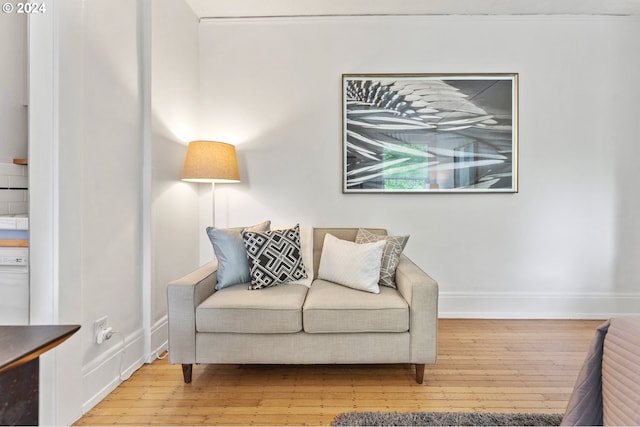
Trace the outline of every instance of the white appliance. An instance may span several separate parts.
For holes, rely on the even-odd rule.
[[[25,247],[0,246],[0,325],[27,325],[29,321],[29,249]],[[28,218],[23,215],[18,216],[0,216],[0,239],[28,239]]]

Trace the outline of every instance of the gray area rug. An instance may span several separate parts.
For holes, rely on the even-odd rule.
[[[562,414],[504,413],[475,413],[453,412],[411,412],[407,413],[393,412],[348,412],[337,415],[331,425],[336,426],[559,426],[562,419]]]

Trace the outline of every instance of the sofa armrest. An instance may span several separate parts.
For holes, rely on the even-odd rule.
[[[195,337],[196,333],[195,312],[197,306],[209,296],[215,292],[214,288],[217,281],[217,261],[213,261],[180,278],[169,283],[167,287],[169,355],[169,359],[171,363],[191,364],[196,362]]]
[[[438,283],[404,255],[401,255],[400,261],[396,271],[396,283],[399,291],[408,303],[410,307],[411,362],[420,364],[436,362],[437,355]]]

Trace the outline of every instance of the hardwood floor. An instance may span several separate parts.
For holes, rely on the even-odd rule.
[[[183,384],[181,365],[171,365],[165,360],[159,360],[142,368],[78,421],[74,425],[329,425],[338,413],[352,411],[465,411],[563,413],[589,344],[600,321],[544,320],[498,320],[440,319],[439,324],[439,340],[438,361],[436,365],[427,365],[424,384],[416,384],[413,367],[409,365],[324,365],[320,366],[222,365],[194,365],[192,384]]]

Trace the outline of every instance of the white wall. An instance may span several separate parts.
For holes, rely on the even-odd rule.
[[[22,188],[27,187],[27,167],[13,165],[13,158],[27,158],[27,110],[26,69],[27,19],[26,15],[0,13],[0,57],[3,65],[0,69],[0,215],[11,214],[23,214],[28,212],[27,200],[28,196],[26,190],[7,190],[6,188]]]
[[[0,13],[0,58],[2,58],[2,67],[0,67],[0,129],[2,133],[0,144],[0,163],[11,163],[14,158],[27,158],[27,102],[26,79],[27,14]]]
[[[81,183],[78,194],[79,222],[77,226],[82,251],[79,260],[82,291],[83,385],[84,403],[99,398],[119,384],[120,370],[140,365],[144,359],[142,280],[142,176],[142,98],[138,11],[137,3],[126,0],[99,0],[83,3],[83,55],[82,116],[83,140],[77,173]],[[102,345],[95,344],[94,321],[108,315],[108,324],[120,333]],[[71,206],[62,205],[63,215]],[[125,357],[124,363],[120,365],[120,359]]]
[[[120,383],[120,369],[127,371],[138,366],[143,362],[141,311],[141,171],[140,116],[137,15],[137,4],[126,1],[67,1],[47,3],[47,13],[30,21],[30,103],[31,225],[31,323],[79,323],[83,327],[72,339],[46,357],[44,401],[53,401],[53,407],[42,420],[54,424],[68,424],[82,414],[83,405],[94,403]],[[93,321],[104,315],[109,316],[109,324],[117,331],[116,338],[100,346],[94,343]]]
[[[187,225],[197,221],[198,189],[177,181],[184,148],[175,132],[174,117],[187,117],[186,130],[195,128],[194,112],[197,68],[197,21],[181,0],[160,2],[119,0],[68,0],[47,2],[47,13],[32,20],[30,27],[32,107],[30,153],[36,167],[30,175],[32,182],[32,323],[79,323],[83,328],[68,342],[43,357],[41,408],[45,424],[68,425],[102,399],[142,363],[166,348],[164,295],[167,276],[182,274],[198,265],[197,232]],[[154,51],[155,83],[152,90],[150,66],[151,16],[152,8],[160,26],[173,17],[169,31],[175,39],[158,37],[158,49]],[[116,335],[99,346],[94,341],[94,320],[107,315]],[[182,48],[193,63],[175,68],[172,61],[183,61]],[[193,80],[191,91],[178,82]],[[182,235],[174,224],[186,223]],[[152,144],[146,145],[145,135],[153,135]],[[151,94],[159,100],[152,111]],[[149,169],[144,169],[146,159],[152,159]],[[147,229],[155,230],[155,234],[144,234]],[[154,227],[145,228],[151,220]]]
[[[204,20],[200,29],[201,134],[238,145],[243,184],[219,187],[217,216],[224,225],[252,224],[268,218],[278,224],[302,224],[320,226],[382,226],[394,233],[411,234],[406,253],[441,283],[440,311],[442,316],[497,317],[598,317],[638,311],[640,296],[637,290],[639,234],[634,218],[640,213],[640,205],[632,161],[637,158],[639,134],[637,100],[640,84],[633,73],[640,65],[635,42],[640,35],[639,18],[617,17],[526,16],[506,17],[360,17]],[[418,73],[422,72],[517,72],[520,76],[519,194],[342,195],[341,191],[341,73]]]
[[[84,319],[86,346],[83,373],[85,386],[83,408],[85,412],[119,384],[121,368],[130,371],[145,361],[150,361],[167,348],[166,317],[166,283],[189,272],[198,265],[197,230],[190,225],[198,222],[197,189],[179,181],[186,142],[195,135],[197,119],[197,19],[182,1],[170,0],[135,3],[124,0],[86,3],[84,11],[85,49],[84,73],[86,106],[84,120],[86,140],[93,143],[83,148],[83,190],[82,213]],[[93,321],[103,315],[109,316],[109,324],[122,333],[99,347],[93,343]],[[145,157],[150,159],[150,169],[145,169]],[[144,142],[145,135],[150,135],[150,145]]]
[[[237,143],[244,183],[218,186],[216,212],[219,227],[255,223],[269,217],[274,223],[328,226],[386,226],[394,233],[411,233],[407,253],[440,282],[442,315],[576,317],[636,311],[640,226],[636,220],[640,207],[634,171],[640,133],[636,103],[640,89],[635,73],[640,64],[633,42],[640,34],[638,18],[420,17],[229,20],[200,24],[198,55],[194,51],[194,18],[185,7],[170,1],[136,3],[125,0],[53,1],[44,23],[32,25],[33,43],[41,43],[31,64],[35,109],[30,155],[39,167],[32,174],[32,270],[35,323],[62,322],[83,324],[81,332],[57,351],[57,368],[45,356],[43,374],[56,396],[45,395],[50,423],[66,424],[100,400],[120,382],[120,359],[129,371],[148,358],[149,325],[158,327],[158,350],[162,345],[164,281],[196,265],[194,247],[208,221],[195,227],[194,207],[199,204],[198,187],[172,181],[180,170],[185,142],[195,137]],[[340,74],[362,72],[497,72],[520,72],[520,193],[512,195],[344,195],[340,192],[341,138]],[[93,320],[105,314],[120,335],[100,347],[93,343]],[[152,26],[167,31],[146,33],[140,27],[140,9],[152,14]],[[139,42],[146,37],[152,37],[151,73],[142,65],[147,54]],[[151,129],[143,129],[146,108],[151,108]],[[147,217],[152,217],[151,235],[143,235]],[[142,172],[145,156],[151,156],[151,171]],[[151,107],[144,96],[151,77]],[[194,99],[199,99],[199,118],[194,120]],[[151,132],[151,146],[144,146],[144,132]],[[150,211],[142,203],[150,190]]]
[[[154,330],[152,352],[167,348],[166,313],[166,286],[168,282],[184,275],[193,270],[199,265],[198,228],[199,214],[197,185],[179,181],[186,150],[186,143],[197,138],[198,81],[198,20],[190,8],[181,0],[154,0],[152,4],[152,63],[151,70],[152,94],[152,175],[153,179],[152,230],[151,322]]]
[[[56,401],[56,423],[63,423],[78,418],[82,413],[85,388],[77,385],[83,383],[82,369],[86,356],[85,347],[88,343],[87,330],[93,328],[84,321],[83,305],[86,292],[93,292],[89,287],[85,292],[84,278],[85,270],[80,261],[84,257],[83,220],[84,212],[82,195],[84,182],[87,178],[82,169],[84,148],[87,143],[84,121],[85,108],[84,71],[85,54],[82,0],[66,0],[55,5],[59,7],[56,11],[60,31],[55,39],[59,52],[55,67],[58,78],[57,129],[58,133],[56,137],[58,169],[55,181],[60,211],[55,220],[60,224],[56,232],[59,251],[55,254],[59,279],[54,282],[57,288],[57,321],[63,324],[82,324],[82,330],[57,350],[58,371]],[[31,143],[33,152],[42,150],[42,141],[34,139]],[[42,184],[42,177],[32,169],[31,177]],[[38,284],[32,284],[32,294],[41,293]]]

